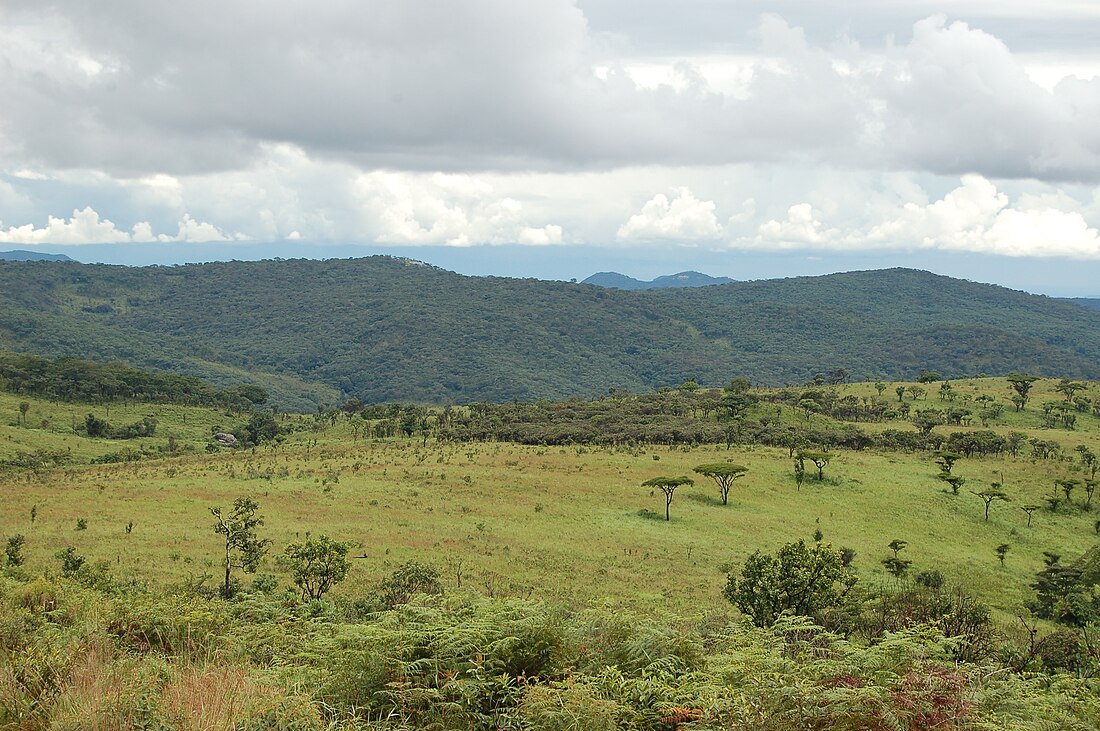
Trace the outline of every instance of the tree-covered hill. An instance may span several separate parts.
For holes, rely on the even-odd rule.
[[[763,384],[801,383],[819,372],[845,369],[853,375],[900,379],[930,368],[949,375],[1018,371],[1072,377],[1100,377],[1100,313],[1050,298],[904,269],[728,284],[701,288],[629,292],[561,282],[463,276],[405,259],[374,257],[348,260],[283,260],[137,268],[58,262],[0,262],[0,349],[128,362],[136,366],[202,377],[220,386],[254,382],[268,390],[278,405],[301,408],[350,395],[369,401],[467,402],[599,394],[611,388],[638,391],[695,378],[704,385],[718,385],[739,374]]]

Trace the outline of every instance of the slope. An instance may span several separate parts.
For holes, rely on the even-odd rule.
[[[856,375],[901,379],[928,368],[950,375],[1017,370],[1071,377],[1100,377],[1100,313],[1045,297],[903,269],[689,288],[631,292],[559,282],[462,276],[407,259],[372,257],[346,260],[283,260],[137,268],[57,262],[0,262],[0,349],[128,361],[137,366],[201,376],[220,386],[250,381],[265,387],[282,407],[308,408],[310,403],[353,395],[368,401],[409,400],[440,403],[595,395],[612,388],[636,391],[693,379],[717,385],[738,374],[769,385],[804,381],[821,371],[844,368]]]

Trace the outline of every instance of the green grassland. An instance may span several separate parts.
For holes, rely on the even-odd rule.
[[[1100,453],[1100,417],[1080,413],[1075,430],[1042,429],[1040,403],[1061,398],[1050,379],[1036,383],[1027,410],[1016,414],[1010,405],[993,429],[1058,441],[1067,455],[1059,459],[992,457],[959,460],[953,471],[968,480],[957,497],[946,492],[929,453],[836,450],[821,483],[811,477],[798,490],[787,449],[754,446],[526,446],[503,443],[437,443],[433,438],[368,439],[343,416],[332,425],[294,414],[283,421],[298,428],[281,445],[207,454],[211,432],[234,427],[244,419],[211,409],[143,404],[110,407],[111,423],[127,423],[152,414],[159,420],[155,436],[136,440],[91,439],[73,434],[72,423],[90,411],[104,417],[104,406],[61,404],[0,394],[0,461],[32,450],[67,450],[72,463],[54,469],[5,471],[0,477],[0,533],[26,535],[30,568],[53,572],[55,551],[71,544],[91,560],[107,560],[115,573],[163,585],[219,575],[220,538],[213,533],[209,509],[248,495],[259,503],[275,553],[310,532],[355,543],[352,573],[336,594],[351,598],[366,594],[398,565],[413,559],[440,567],[446,584],[496,596],[545,598],[578,604],[608,602],[645,611],[730,612],[720,593],[728,572],[735,571],[749,554],[823,531],[825,542],[854,549],[860,579],[871,586],[896,582],[880,565],[892,538],[909,542],[902,556],[913,561],[913,571],[936,569],[975,592],[1007,621],[1031,595],[1028,586],[1048,550],[1072,559],[1096,544],[1095,514],[1078,507],[1036,511],[1031,529],[1020,505],[1043,503],[1058,478],[1083,477],[1073,455],[1078,443]],[[736,482],[727,507],[719,503],[717,486],[690,471],[695,465],[728,460],[746,465],[749,474]],[[670,522],[663,521],[664,497],[640,486],[649,477],[683,475],[696,477],[696,484],[677,491]],[[164,449],[171,436],[178,452],[122,464],[86,464],[92,459],[125,448]],[[1003,378],[954,381],[959,399],[988,393],[1004,400],[1010,392]],[[1011,502],[995,502],[985,522],[982,501],[972,493],[1002,480]],[[841,394],[874,395],[873,383],[839,386]],[[863,429],[913,429],[906,421],[860,424]],[[943,405],[932,386],[913,410]],[[18,424],[18,402],[28,400],[27,427]],[[1011,546],[1003,568],[993,550],[1004,542]],[[789,409],[780,418],[826,420]],[[937,432],[978,430],[974,427],[937,426]],[[270,558],[260,571],[279,574]]]

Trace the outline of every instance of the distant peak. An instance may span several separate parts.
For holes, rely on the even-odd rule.
[[[714,277],[695,271],[685,271],[674,274],[661,276],[649,281],[640,280],[615,272],[599,272],[585,279],[582,283],[601,287],[628,290],[697,287],[732,283],[736,281],[727,277]]]

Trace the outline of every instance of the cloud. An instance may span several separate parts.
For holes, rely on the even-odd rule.
[[[755,238],[734,242],[735,246],[758,249],[819,249],[840,250],[883,249],[924,249],[973,252],[1015,257],[1062,257],[1078,259],[1100,259],[1100,234],[1078,210],[1062,210],[1054,204],[1067,204],[1071,199],[1061,194],[1021,196],[1016,205],[1011,205],[1009,197],[990,181],[979,175],[967,175],[960,180],[961,184],[938,200],[924,205],[910,202],[885,214],[881,219],[863,228],[828,226],[808,202],[791,206],[784,220],[771,220],[760,226]]]
[[[0,10],[0,94],[5,100],[0,155],[30,169],[95,168],[131,178],[244,170],[258,163],[271,145],[287,145],[364,170],[449,171],[605,170],[622,166],[792,162],[1006,177],[1100,180],[1099,81],[1067,80],[1050,89],[1036,85],[1005,41],[972,25],[937,17],[881,28],[872,43],[836,40],[843,29],[835,17],[792,3],[789,11],[815,25],[808,30],[772,13],[756,19],[753,35],[740,33],[734,51],[653,59],[627,59],[621,45],[590,28],[585,7],[569,0],[454,0],[443,7],[430,0],[408,0],[365,13],[352,2],[315,6],[281,1],[259,18],[248,0],[196,0],[185,7],[134,0],[95,5],[64,0],[47,5],[13,1]],[[656,82],[635,81],[643,67]],[[913,5],[889,20],[912,18]],[[744,10],[728,11],[744,27]],[[723,86],[723,75],[737,79],[733,89]]]
[[[781,221],[773,219],[761,225],[758,231],[758,241],[764,245],[771,244],[780,249],[803,248],[814,248],[829,244],[835,239],[836,231],[826,229],[815,213],[811,205],[806,202],[790,206],[786,219]]]
[[[160,234],[155,236],[149,222],[138,222],[130,232],[118,228],[111,220],[103,218],[91,206],[80,210],[74,210],[71,219],[66,219],[49,216],[45,227],[37,228],[32,224],[11,227],[5,230],[0,221],[0,243],[31,244],[67,244],[71,245],[140,242],[159,242],[182,241],[192,242],[225,241],[243,238],[239,236],[229,236],[211,224],[196,221],[186,214],[180,222],[177,235]]]
[[[670,200],[665,194],[659,193],[646,203],[638,214],[631,216],[618,230],[616,237],[621,241],[648,241],[671,240],[689,241],[714,240],[723,234],[715,213],[715,202],[699,200],[687,187],[680,187],[676,193],[676,197]]]
[[[556,224],[533,226],[528,222],[522,202],[512,197],[494,195],[491,184],[472,176],[437,173],[429,176],[387,171],[378,171],[359,175],[352,184],[352,195],[357,199],[361,214],[360,226],[378,243],[414,245],[443,244],[458,246],[515,243],[540,244],[563,243],[563,228]]]

